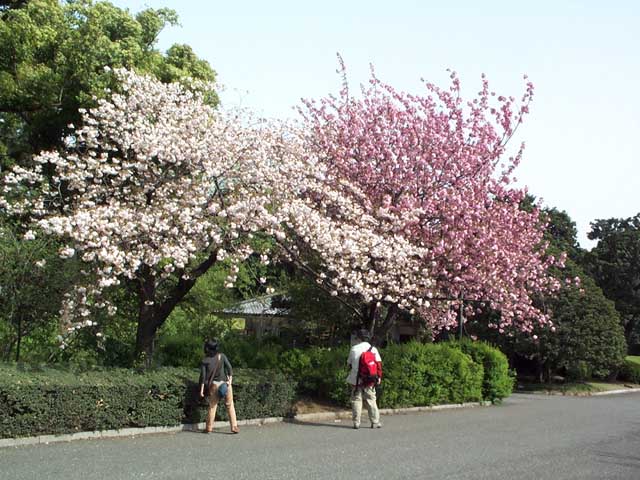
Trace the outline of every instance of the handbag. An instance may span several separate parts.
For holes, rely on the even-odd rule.
[[[222,382],[218,387],[218,394],[220,398],[225,398],[228,392],[228,386],[227,382]]]

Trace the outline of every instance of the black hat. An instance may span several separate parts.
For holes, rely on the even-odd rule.
[[[204,345],[204,352],[211,355],[216,353],[218,349],[218,341],[215,339],[211,340],[207,340]]]
[[[369,341],[371,337],[369,331],[366,329],[362,329],[357,332],[357,337],[364,341]]]

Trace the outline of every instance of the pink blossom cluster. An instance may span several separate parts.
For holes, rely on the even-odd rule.
[[[520,161],[524,144],[514,156],[504,159],[506,146],[529,109],[534,90],[529,81],[519,102],[511,97],[496,96],[483,76],[481,89],[473,100],[463,101],[458,75],[451,73],[451,85],[447,90],[425,82],[425,94],[417,95],[397,91],[374,76],[358,97],[349,92],[343,66],[344,85],[339,95],[305,102],[301,110],[307,151],[327,166],[327,185],[360,206],[362,213],[379,221],[374,230],[391,226],[395,235],[422,251],[418,270],[432,283],[416,297],[423,300],[431,298],[428,307],[415,303],[422,317],[436,330],[454,325],[459,299],[464,298],[467,316],[488,306],[501,312],[500,323],[491,326],[501,330],[511,325],[528,332],[536,325],[550,323],[549,316],[534,305],[533,296],[557,290],[561,285],[548,272],[552,265],[562,266],[564,259],[547,256],[538,208],[526,211],[519,207],[527,191],[512,187],[514,170]],[[379,293],[373,300],[386,301]]]

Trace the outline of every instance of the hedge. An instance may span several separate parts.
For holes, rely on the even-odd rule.
[[[392,408],[485,400],[497,403],[511,394],[514,383],[514,374],[510,371],[506,355],[487,343],[466,341],[461,343],[451,342],[432,344],[411,343],[391,346],[381,350],[385,376],[379,391],[379,406]],[[280,369],[298,382],[298,392],[331,400],[346,406],[349,401],[349,388],[345,381],[348,372],[346,361],[349,349],[344,347],[332,348],[289,349],[280,356]]]
[[[457,343],[452,341],[452,345],[460,348],[465,353],[471,356],[472,359],[483,366],[484,374],[482,385],[482,398],[495,403],[499,403],[504,398],[508,397],[512,393],[515,382],[515,372],[509,369],[509,364],[506,355],[496,348],[485,342],[474,342],[466,340]]]
[[[393,408],[431,405],[449,403],[458,403],[482,400],[482,386],[484,371],[483,366],[474,362],[471,357],[453,346],[445,343],[435,344],[422,344],[413,342],[407,344],[393,345],[385,349],[383,353],[384,375],[380,406]]]
[[[0,438],[8,438],[49,434],[59,434],[133,427],[168,426],[199,422],[204,418],[204,409],[198,397],[198,371],[190,369],[165,368],[144,373],[123,369],[114,369],[76,373],[53,368],[39,369],[26,369],[4,364],[0,369]],[[295,385],[279,372],[238,370],[234,371],[234,395],[238,419],[285,415],[290,412],[295,392]],[[226,419],[226,412],[222,404],[220,418]]]
[[[623,364],[619,373],[619,378],[624,381],[626,381],[637,384],[640,384],[640,356],[627,356]]]
[[[19,369],[14,366],[0,364],[0,438],[152,426],[176,425],[203,421],[206,412],[198,397],[197,370],[183,368],[162,368],[141,374],[127,369],[96,370],[83,373],[75,373],[59,369]],[[379,393],[379,407],[395,408],[486,400],[498,402],[512,392],[513,376],[503,353],[488,344],[477,342],[422,344],[414,342],[382,348],[384,378]],[[348,372],[346,362],[349,349],[347,345],[336,348],[322,348],[292,349],[280,351],[275,359],[268,360],[278,348],[264,348],[260,360],[252,365],[278,366],[281,371],[234,368],[234,392],[236,411],[239,419],[289,415],[296,392],[330,400],[348,407],[350,389],[345,381]],[[249,365],[251,348],[243,343],[248,358],[242,357],[238,348],[231,360],[234,364]],[[225,407],[221,402],[218,419],[227,420]]]

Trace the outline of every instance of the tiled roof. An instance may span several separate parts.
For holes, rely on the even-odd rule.
[[[243,301],[222,310],[222,313],[253,316],[285,316],[289,315],[289,308],[277,307],[272,306],[272,300],[278,294],[274,294]]]

